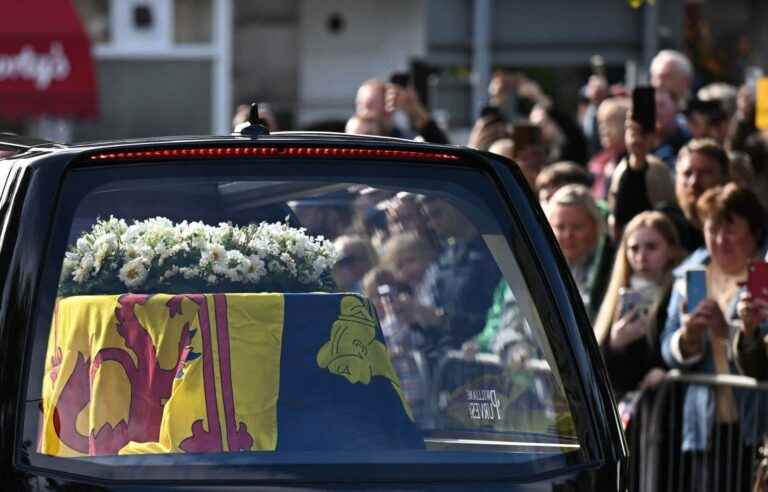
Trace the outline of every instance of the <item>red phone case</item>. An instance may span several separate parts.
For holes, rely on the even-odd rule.
[[[750,293],[754,297],[759,297],[767,301],[768,301],[768,293],[763,294],[763,290],[768,290],[768,262],[762,261],[751,262],[748,270],[747,287]]]

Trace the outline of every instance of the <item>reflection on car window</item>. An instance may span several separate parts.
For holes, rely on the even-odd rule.
[[[62,235],[52,260],[61,271],[46,349],[44,374],[39,374],[43,404],[36,435],[40,454],[63,457],[212,453],[218,456],[244,451],[302,452],[393,451],[440,460],[445,451],[464,453],[570,453],[580,449],[571,413],[543,327],[524,276],[490,205],[467,189],[427,179],[359,183],[212,175],[204,178],[163,177],[149,172],[131,179],[91,170],[73,173],[66,181],[61,215]]]

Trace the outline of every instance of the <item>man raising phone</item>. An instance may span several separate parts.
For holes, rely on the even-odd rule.
[[[362,84],[358,90],[356,97],[356,116],[364,120],[372,120],[378,123],[384,136],[407,138],[419,136],[426,142],[441,144],[449,143],[448,139],[445,134],[431,117],[426,109],[421,103],[412,84],[408,83],[405,87],[393,82],[386,83],[378,79],[369,79]],[[399,127],[393,119],[393,115],[400,111],[406,116],[411,130]]]
[[[652,87],[636,87],[632,95],[632,105],[627,120],[624,138],[628,155],[619,162],[613,174],[608,194],[608,202],[611,213],[609,220],[610,231],[615,241],[620,239],[625,225],[635,216],[644,211],[653,209],[661,204],[674,201],[674,187],[672,177],[665,164],[651,154],[651,149],[656,145],[656,119],[655,92]]]

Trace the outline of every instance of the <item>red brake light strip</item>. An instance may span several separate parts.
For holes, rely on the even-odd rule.
[[[410,159],[433,161],[454,161],[460,158],[456,155],[442,152],[380,149],[341,147],[300,146],[281,146],[277,147],[255,146],[225,146],[221,147],[184,147],[160,149],[99,152],[88,157],[90,161],[113,161],[159,159],[230,157],[320,157]]]

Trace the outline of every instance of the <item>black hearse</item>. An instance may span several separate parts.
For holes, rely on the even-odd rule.
[[[386,138],[315,133],[246,131],[226,137],[185,137],[64,145],[4,135],[0,140],[1,226],[0,375],[0,472],[3,490],[249,490],[276,489],[625,490],[627,452],[605,371],[577,291],[540,208],[517,168],[504,158],[468,149]]]

